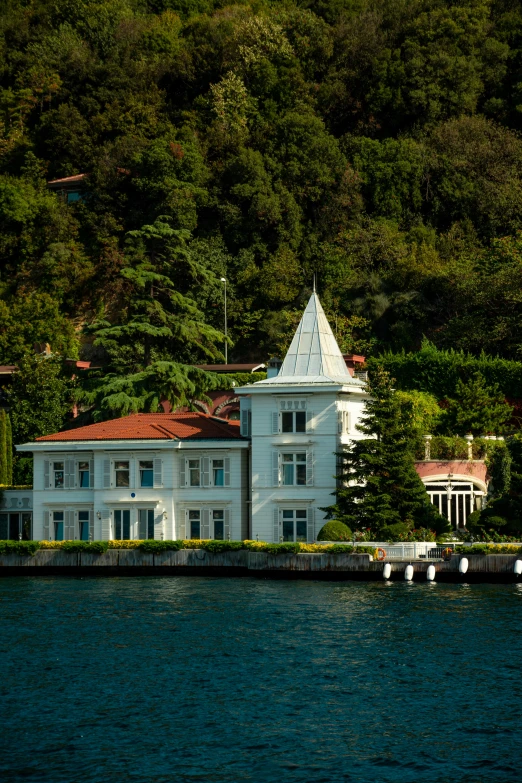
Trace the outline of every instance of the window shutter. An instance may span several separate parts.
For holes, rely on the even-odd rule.
[[[230,457],[229,459],[228,457],[224,459],[224,486],[230,486]]]
[[[138,536],[139,540],[143,540],[147,539],[147,511],[142,509],[140,514],[138,511],[138,518],[139,522],[138,527]]]
[[[178,532],[178,539],[182,540],[186,538],[186,528],[188,519],[188,510],[180,511],[179,518],[179,524],[177,534]]]
[[[50,464],[49,460],[44,460],[44,489],[46,489],[50,487]]]
[[[162,460],[158,458],[153,460],[153,485],[155,488],[162,487],[163,483],[162,476]]]
[[[154,522],[154,540],[162,540],[164,536],[164,527],[163,512],[159,512],[155,517]]]
[[[313,467],[314,467],[313,452],[312,450],[307,451],[306,472],[306,480],[307,486],[312,486],[314,482]]]
[[[101,513],[101,540],[110,540],[111,534],[111,529],[110,531],[111,523],[111,517],[109,509],[103,509]]]
[[[210,461],[208,457],[203,457],[202,462],[202,486],[207,487],[210,485]]]
[[[110,488],[111,484],[111,461],[108,459],[104,459],[103,464],[103,488]],[[108,540],[107,538],[103,540]]]
[[[201,539],[210,539],[210,513],[209,509],[203,509],[202,512]]]
[[[307,543],[313,543],[315,539],[315,509],[310,506],[307,510]]]
[[[229,540],[231,536],[230,521],[230,513],[231,513],[229,509],[225,509],[224,514],[224,538],[225,540]]]
[[[186,460],[185,458],[182,454],[179,458],[180,462],[180,487],[185,487],[186,485]]]
[[[43,536],[44,540],[49,540],[50,538],[51,512],[45,510],[44,515]]]
[[[129,488],[135,488],[136,484],[135,479],[135,469],[136,463],[135,459],[129,459]]]
[[[278,412],[272,412],[271,416],[272,428],[272,434],[278,434],[279,430],[279,416]]]
[[[314,413],[311,411],[307,411],[306,414],[306,432],[308,433],[313,431],[313,425]]]
[[[241,410],[241,435],[245,437],[250,437],[249,424],[249,410]]]
[[[272,482],[273,486],[279,486],[280,481],[279,470],[279,452],[274,451],[272,454]]]
[[[338,422],[338,434],[343,434],[344,428],[343,429],[344,417],[344,411],[340,410],[337,412]]]
[[[278,544],[280,540],[280,519],[279,508],[275,507],[273,510],[273,541]]]
[[[64,464],[64,488],[67,489],[74,488],[75,484],[75,478],[74,473],[75,463],[72,459],[66,458]]]
[[[75,516],[75,512],[72,510],[65,510],[64,517],[64,540],[74,540],[75,536],[75,530],[74,526]]]
[[[94,540],[94,510],[92,509],[90,510],[89,511],[89,538],[90,540]]]
[[[90,459],[89,462],[89,486],[91,489],[94,488],[94,459]]]

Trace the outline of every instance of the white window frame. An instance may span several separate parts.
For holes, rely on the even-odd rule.
[[[54,489],[64,490],[65,486],[65,458],[61,460],[56,460],[52,459],[51,462],[52,466],[51,470],[52,476],[52,482],[51,487]],[[61,472],[62,476],[62,482],[61,486],[56,486],[56,474]],[[55,468],[57,464],[61,464],[63,468],[59,469]]]
[[[281,508],[281,535],[284,542],[298,542],[305,543],[307,539],[308,514],[307,509],[299,508]],[[285,538],[284,530],[285,522],[289,520],[289,515],[293,515],[291,517],[293,531],[292,534],[292,538]],[[297,526],[298,522],[304,525],[304,535],[297,539]]]
[[[307,452],[306,451],[282,451],[280,458],[280,476],[281,486],[306,486],[307,482]],[[285,481],[286,466],[291,466],[293,481],[289,482]],[[298,482],[298,467],[304,467],[304,471],[300,471],[304,474],[304,480]],[[290,460],[284,458],[291,457],[293,458]],[[297,457],[303,457],[299,461]]]
[[[186,508],[187,524],[187,528],[186,532],[187,540],[196,540],[201,539],[203,519],[202,518],[203,514],[201,508],[192,508]],[[199,523],[199,536],[192,538],[191,521],[198,521]],[[198,519],[195,518],[191,520],[191,514],[198,514]]]
[[[87,489],[92,487],[92,481],[91,470],[92,460],[88,459],[79,459],[76,461],[74,474],[77,481],[77,487],[81,489]],[[88,479],[87,486],[82,486],[81,478],[81,474],[87,472]],[[79,469],[81,464],[87,464],[87,471]]]
[[[186,457],[186,472],[187,480],[186,486],[190,488],[201,487],[202,485],[202,457]],[[198,471],[199,476],[199,480],[197,484],[193,484],[191,480],[191,471]],[[191,462],[198,462],[198,467],[191,467]]]
[[[130,489],[132,485],[131,480],[131,458],[116,458],[112,460],[113,487],[117,489]],[[126,469],[119,469],[115,466],[119,463],[127,463],[128,467],[126,472],[128,473],[128,485],[123,485],[119,486],[117,483],[117,477],[118,473],[122,472],[123,473]]]
[[[139,457],[138,462],[139,488],[149,489],[154,488],[154,458],[143,458]],[[142,471],[151,472],[152,477],[152,481],[150,485],[144,485],[142,482]],[[150,464],[150,468],[142,468],[142,464],[146,464],[144,463]]]

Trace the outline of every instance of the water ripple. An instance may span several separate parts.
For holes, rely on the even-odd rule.
[[[162,578],[120,579],[21,578],[0,580],[0,780],[4,783],[237,783],[374,783],[506,783],[519,778],[522,741],[519,714],[522,692],[521,586],[282,582],[250,579]]]

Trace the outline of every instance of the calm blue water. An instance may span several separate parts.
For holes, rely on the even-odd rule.
[[[59,783],[215,783],[250,782],[309,783],[347,781],[388,783],[451,782],[483,783],[519,781],[522,768],[522,587],[364,583],[328,583],[166,577],[106,579],[26,578],[0,580],[0,780]]]

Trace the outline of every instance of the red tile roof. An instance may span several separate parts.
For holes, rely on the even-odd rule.
[[[86,178],[87,174],[83,173],[75,175],[66,177],[53,180],[47,182],[47,185],[52,185],[71,184],[80,183]]]
[[[241,439],[238,422],[230,422],[200,412],[137,414],[118,419],[98,423],[41,437],[36,441],[66,441],[143,440],[189,440],[212,439]]]

